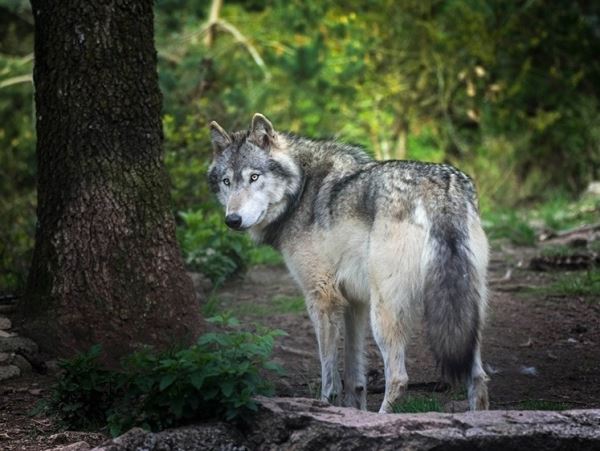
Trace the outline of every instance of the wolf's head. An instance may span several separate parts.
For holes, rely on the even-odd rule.
[[[279,218],[285,211],[291,199],[299,192],[302,181],[301,170],[288,153],[284,137],[275,131],[270,121],[264,116],[258,113],[253,116],[250,130],[232,133],[228,133],[214,121],[210,123],[211,138],[214,151],[213,159],[208,172],[211,191],[215,193],[220,202],[225,208],[225,222],[231,228],[237,230],[253,229],[258,231]]]

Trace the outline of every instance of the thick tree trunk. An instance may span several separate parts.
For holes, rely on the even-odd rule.
[[[34,74],[37,127],[38,187],[38,226],[33,260],[22,308],[25,329],[43,348],[59,355],[66,355],[101,342],[112,361],[143,344],[160,346],[189,340],[199,333],[200,324],[199,309],[190,278],[186,275],[175,237],[174,221],[170,209],[169,184],[162,158],[161,96],[158,85],[153,32],[153,0],[31,0],[35,22],[35,65]]]

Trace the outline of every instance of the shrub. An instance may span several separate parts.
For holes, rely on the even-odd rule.
[[[247,235],[230,231],[225,225],[221,214],[214,212],[207,214],[200,210],[195,211],[181,212],[180,216],[183,220],[183,224],[178,231],[179,240],[186,263],[193,269],[204,273],[217,286],[237,272],[245,268],[249,259],[249,251],[252,245]]]
[[[199,271],[205,274],[216,287],[238,272],[244,270],[248,265],[261,264],[274,265],[279,264],[283,261],[281,255],[269,246],[255,246],[246,234],[232,231],[225,225],[222,213],[215,211],[206,214],[203,210],[180,212],[183,223],[178,230],[178,237],[186,263],[191,269]]]
[[[56,413],[68,428],[87,429],[108,424],[111,434],[117,435],[134,426],[140,426],[150,430],[159,430],[193,420],[215,418],[231,420],[243,417],[258,408],[252,397],[259,394],[268,395],[272,393],[272,386],[262,373],[266,371],[280,372],[281,368],[269,360],[275,338],[284,332],[264,329],[254,333],[233,330],[205,334],[191,347],[157,354],[149,350],[140,351],[130,356],[119,370],[108,370],[99,364],[100,349],[97,345],[88,352],[61,363],[64,374],[54,387],[46,410]],[[220,316],[208,320],[229,327],[238,325],[236,319]]]
[[[76,429],[87,430],[96,428],[105,423],[105,413],[111,406],[113,398],[116,394],[116,374],[101,367],[98,359],[101,353],[101,346],[95,345],[88,352],[82,353],[71,359],[61,361],[59,365],[63,373],[53,388],[47,408],[57,415],[66,426]]]

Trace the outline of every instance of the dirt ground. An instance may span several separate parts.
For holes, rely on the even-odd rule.
[[[489,386],[491,409],[516,409],[548,402],[567,408],[600,408],[600,297],[561,296],[540,289],[548,286],[565,272],[541,272],[527,269],[530,258],[536,254],[536,250],[505,246],[493,252],[490,267],[490,295],[489,313],[483,341],[483,359],[491,381]],[[218,292],[219,308],[232,310],[245,327],[252,328],[255,323],[284,330],[288,335],[278,339],[274,357],[286,369],[286,375],[276,380],[276,395],[318,397],[320,385],[320,372],[315,335],[308,316],[299,303],[300,293],[284,267],[254,267],[244,276],[231,281]],[[38,401],[46,397],[53,380],[52,376],[34,375],[0,383],[0,450],[40,450],[84,440],[93,445],[102,442],[106,435],[61,431],[52,419],[29,414]],[[434,396],[447,411],[459,411],[465,408],[465,392],[459,389],[439,391],[439,375],[424,339],[420,322],[415,328],[408,351],[407,366],[410,379],[409,394]],[[382,359],[373,340],[369,337],[368,350],[369,373],[368,404],[370,410],[377,410],[382,399],[383,379]]]

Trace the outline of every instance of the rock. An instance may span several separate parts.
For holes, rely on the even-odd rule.
[[[16,333],[12,333],[5,330],[0,330],[0,338],[7,338],[17,336],[17,334]]]
[[[11,359],[11,364],[18,367],[20,370],[22,375],[31,373],[33,368],[29,361],[19,354],[14,354]]]
[[[4,366],[0,366],[0,381],[6,380],[11,378],[20,376],[21,373],[19,368],[17,366],[13,365],[2,365]]]
[[[10,352],[19,353],[24,355],[28,357],[35,356],[38,352],[38,347],[36,343],[29,339],[24,337],[16,336],[11,337],[0,337],[0,352]]]
[[[61,368],[59,367],[58,360],[54,359],[50,360],[48,360],[44,362],[44,363],[49,374],[53,374],[57,373],[61,371]]]
[[[195,290],[204,298],[207,294],[211,292],[213,288],[212,282],[204,274],[200,273],[193,272],[189,272],[188,275],[192,280]]]
[[[600,181],[593,181],[589,183],[587,188],[583,194],[584,196],[588,196],[595,197],[600,196]]]
[[[245,426],[243,437],[232,426],[221,423],[202,424],[154,433],[135,429],[94,449],[100,451],[115,451],[140,449],[157,450],[196,449],[244,449],[313,451],[322,450],[364,450],[368,449],[389,450],[430,450],[434,449],[455,450],[495,450],[570,449],[587,450],[600,449],[600,409],[556,412],[546,411],[491,411],[450,414],[438,413],[412,414],[380,414],[348,408],[334,407],[320,401],[302,398],[260,398],[261,407]]]
[[[0,364],[7,363],[12,356],[12,355],[8,353],[0,352]]]
[[[5,317],[1,316],[0,317],[0,330],[7,330],[11,328],[12,326],[11,320]]]
[[[46,450],[47,451],[86,451],[90,450],[90,446],[87,442],[83,441],[79,441],[65,446],[61,446],[53,448]]]
[[[158,433],[147,432],[139,428],[134,428],[121,436],[95,448],[94,451],[146,450],[206,450],[239,451],[248,450],[240,433],[230,425],[223,423],[207,423],[198,425],[163,431]]]

